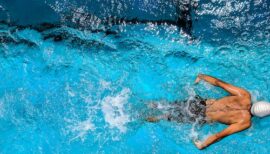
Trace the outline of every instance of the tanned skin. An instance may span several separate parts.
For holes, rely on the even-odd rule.
[[[206,102],[206,117],[209,121],[207,122],[219,122],[228,125],[228,127],[220,132],[210,136],[204,141],[194,141],[194,143],[198,149],[202,149],[216,142],[229,135],[245,130],[251,126],[251,115],[250,111],[251,105],[251,97],[249,92],[241,88],[232,85],[213,77],[203,74],[199,74],[195,81],[196,84],[203,80],[213,85],[221,88],[228,92],[231,95],[216,100],[214,99],[208,99]],[[162,116],[156,117],[149,117],[147,120],[150,122],[155,122],[162,119],[166,119],[166,115]]]

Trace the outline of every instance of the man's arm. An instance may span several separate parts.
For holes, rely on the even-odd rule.
[[[202,149],[208,146],[225,137],[234,133],[242,131],[250,127],[251,125],[251,123],[250,122],[246,122],[244,123],[239,123],[233,124],[228,127],[222,131],[209,137],[203,142],[202,143],[197,141],[196,143],[196,141],[194,142],[197,147],[197,148]]]
[[[215,86],[221,87],[222,88],[228,92],[232,95],[239,96],[250,96],[249,92],[243,89],[232,85],[225,82],[221,80],[207,75],[201,74],[200,73],[196,79],[195,83],[197,83],[201,81],[199,80],[203,80]]]

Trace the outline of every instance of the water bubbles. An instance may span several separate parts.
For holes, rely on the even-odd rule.
[[[219,55],[225,55],[231,52],[232,52],[231,46],[227,45],[223,45],[225,46],[221,46],[217,48],[216,54]]]

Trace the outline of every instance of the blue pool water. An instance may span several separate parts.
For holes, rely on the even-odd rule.
[[[156,124],[143,122],[143,117],[147,111],[145,104],[150,101],[185,99],[196,93],[206,98],[211,97],[219,97],[225,95],[222,90],[205,84],[194,86],[193,82],[197,74],[201,72],[210,74],[247,89],[253,94],[253,100],[268,100],[269,72],[269,48],[252,47],[243,49],[233,45],[215,46],[203,41],[190,43],[188,39],[178,33],[174,26],[170,26],[171,32],[170,36],[163,35],[166,26],[157,26],[161,34],[156,34],[157,30],[149,30],[153,25],[129,25],[119,34],[105,36],[104,32],[94,33],[66,27],[56,28],[41,32],[28,28],[10,33],[10,29],[15,27],[7,27],[2,31],[1,35],[17,40],[17,44],[10,42],[1,44],[1,70],[0,91],[1,153],[116,153],[120,151],[127,153],[199,153],[192,143],[192,138],[198,135],[203,138],[226,127],[220,124],[213,124],[200,127],[188,124],[169,123],[164,121]],[[252,127],[245,131],[228,137],[203,151],[205,152],[216,153],[224,152],[229,153],[241,153],[245,150],[254,153],[268,153],[269,118],[261,119],[254,118]],[[57,43],[50,38],[46,40],[42,39],[51,34],[59,34],[68,36]]]
[[[196,26],[197,38],[191,38],[185,34],[180,32],[176,26],[165,24],[158,25],[151,23],[116,25],[110,27],[110,33],[103,31],[92,31],[87,29],[63,25],[55,26],[43,30],[30,26],[22,26],[1,22],[0,28],[0,153],[127,153],[242,153],[268,153],[270,137],[270,117],[262,119],[252,118],[252,128],[227,137],[202,151],[196,149],[191,140],[195,137],[204,139],[211,134],[220,131],[227,126],[216,123],[200,126],[193,124],[184,124],[162,121],[158,123],[147,123],[143,119],[152,112],[147,108],[147,104],[152,101],[160,101],[167,102],[186,99],[197,94],[205,98],[218,98],[227,94],[222,90],[204,83],[194,86],[194,81],[198,73],[209,74],[246,89],[251,93],[253,101],[262,100],[270,101],[269,87],[270,72],[269,27],[264,28],[261,35],[250,30],[241,32],[232,38],[226,36],[226,31],[210,37],[208,33],[200,34]]]

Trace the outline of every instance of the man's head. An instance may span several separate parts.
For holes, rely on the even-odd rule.
[[[265,101],[260,101],[255,103],[254,103],[251,108],[251,111],[252,115],[259,117],[264,117],[270,115],[270,103],[269,103]]]

